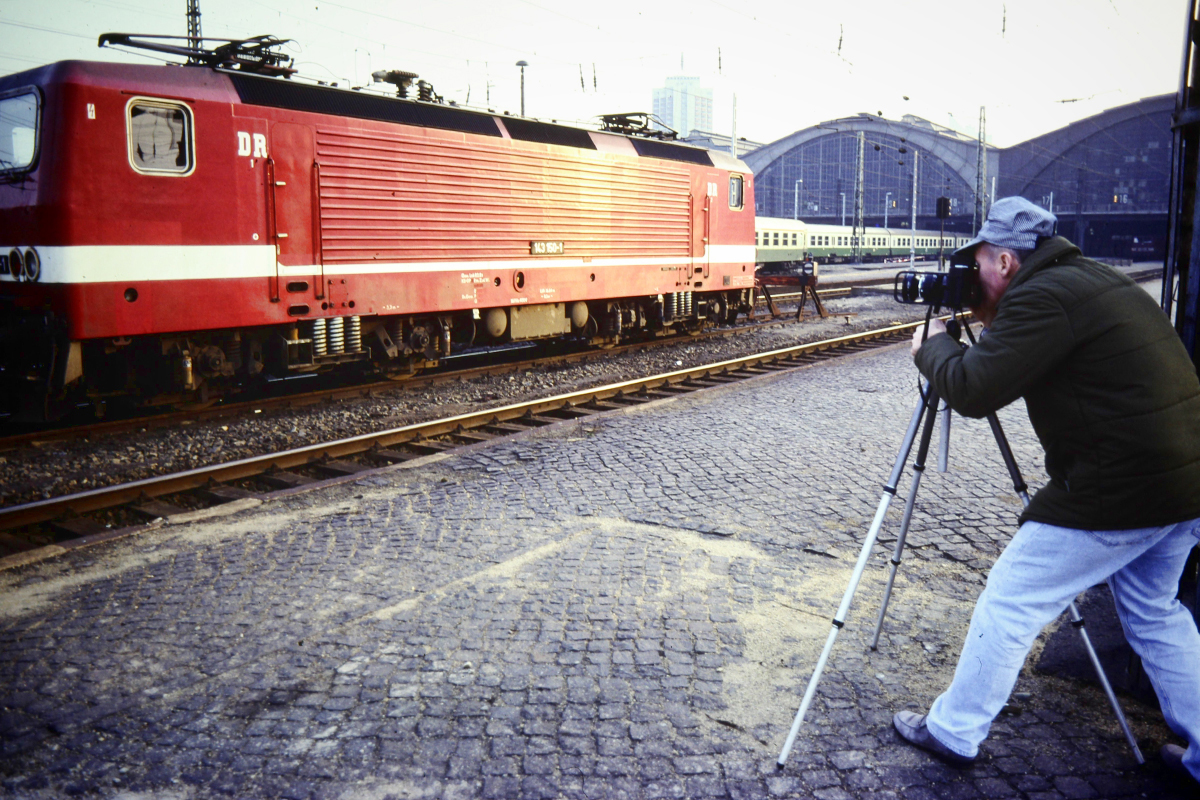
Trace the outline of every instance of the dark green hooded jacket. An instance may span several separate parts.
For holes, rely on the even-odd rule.
[[[1180,339],[1155,301],[1136,283],[1118,271],[1085,257],[1065,238],[1049,239],[1026,258],[1001,298],[993,324],[978,344],[965,351],[947,335],[932,336],[917,353],[916,365],[953,409],[968,417],[983,417],[1023,396],[1034,429],[1046,453],[1045,463],[1050,482],[1039,491],[1021,518],[1074,528],[1108,530],[1157,526],[1200,517],[1200,381]]]

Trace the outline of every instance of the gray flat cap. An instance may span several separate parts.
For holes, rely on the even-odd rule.
[[[1057,218],[1052,213],[1022,197],[1016,196],[1000,199],[993,204],[983,225],[975,238],[952,255],[954,261],[967,256],[982,242],[1017,250],[1031,250],[1036,248],[1039,238],[1054,235]]]

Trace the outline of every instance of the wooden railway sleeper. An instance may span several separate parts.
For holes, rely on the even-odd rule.
[[[531,410],[524,415],[513,421],[530,426],[544,426],[557,424],[563,420],[535,414]]]
[[[378,448],[367,451],[365,455],[370,460],[381,463],[400,463],[418,458],[420,454],[384,448]]]
[[[479,429],[488,432],[493,432],[498,435],[521,433],[531,429],[531,427],[537,427],[537,425],[528,425],[514,424],[507,422],[497,422],[486,423]]]
[[[196,494],[202,499],[214,505],[218,505],[246,498],[260,498],[260,494],[243,488],[211,482],[209,484],[196,490]]]
[[[586,410],[594,412],[600,412],[623,409],[625,406],[619,402],[614,402],[614,398],[608,398],[603,400],[594,398],[582,407]]]
[[[457,448],[460,444],[433,439],[422,439],[424,440],[406,442],[403,446],[423,455],[428,455],[440,453]]]
[[[490,441],[496,438],[496,434],[490,433],[477,428],[468,429],[460,425],[450,436],[467,444],[471,444]]]
[[[339,477],[356,474],[372,469],[369,466],[348,461],[335,459],[315,464],[314,469],[330,477]]]
[[[660,386],[652,389],[647,387],[638,392],[636,396],[640,398],[643,397],[649,400],[657,400],[664,399],[675,396],[675,393],[663,389],[667,387]]]
[[[571,420],[591,416],[596,412],[584,406],[567,405],[557,409],[548,410],[541,416],[552,419],[556,422],[564,420]]]
[[[315,478],[285,470],[264,472],[255,479],[275,489],[288,489],[308,485],[319,481]]]
[[[654,399],[646,394],[626,394],[622,392],[610,397],[603,401],[597,401],[598,404],[602,404],[608,408],[622,408],[637,405],[641,405]]]
[[[186,509],[163,501],[152,498],[143,493],[137,502],[130,506],[130,510],[142,517],[150,520],[172,516],[176,514],[184,513]]]
[[[80,538],[108,531],[108,527],[89,517],[74,515],[51,521],[48,526],[60,540]]]

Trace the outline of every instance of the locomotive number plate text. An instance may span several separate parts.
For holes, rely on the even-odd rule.
[[[560,241],[530,241],[530,251],[532,255],[562,255],[564,252],[564,243]]]

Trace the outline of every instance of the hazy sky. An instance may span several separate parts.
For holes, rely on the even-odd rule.
[[[762,2],[755,0],[606,0],[602,4],[545,0],[448,0],[414,3],[373,0],[200,0],[204,35],[230,37],[270,34],[296,40],[289,46],[302,73],[320,79],[363,85],[373,70],[398,68],[418,73],[448,100],[516,112],[520,106],[518,60],[526,60],[526,111],[532,117],[587,121],[601,113],[651,110],[651,91],[671,75],[693,75],[715,91],[715,130],[728,134],[737,93],[737,135],[766,143],[823,120],[870,111],[895,119],[909,112],[975,136],[980,106],[986,106],[988,141],[1005,147],[1110,107],[1178,88],[1187,0],[890,0]],[[94,47],[103,31],[186,34],[186,0],[0,0],[0,70],[7,74],[65,58],[149,62],[147,58]]]

